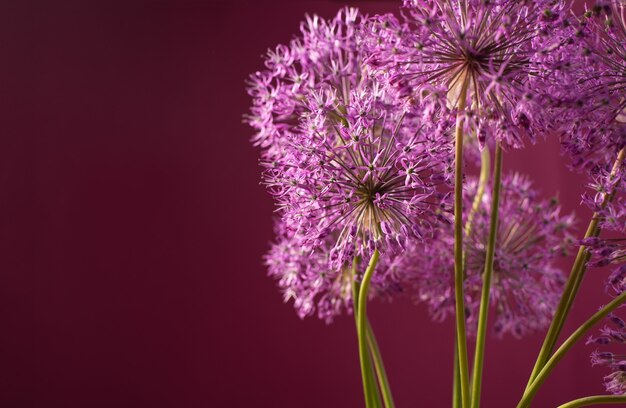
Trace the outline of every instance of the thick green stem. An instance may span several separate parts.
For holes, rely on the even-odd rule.
[[[455,136],[456,149],[455,150],[455,185],[454,208],[454,234],[455,240],[454,244],[455,264],[454,278],[455,284],[456,319],[457,346],[458,352],[461,396],[463,408],[469,408],[470,404],[469,375],[467,348],[465,316],[464,287],[463,254],[463,218],[462,220],[463,209],[463,116],[466,104],[468,82],[466,79],[460,93],[457,109],[458,108]]]
[[[385,408],[394,408],[393,398],[387,377],[387,373],[373,329],[368,318],[367,323],[367,343],[371,355],[378,380],[385,404]],[[352,287],[352,297],[354,300],[354,319],[358,329],[358,318],[357,312],[360,284],[355,280],[356,272],[356,266],[359,262],[357,257],[352,264],[352,277],[354,284]],[[381,405],[380,399],[373,376],[368,374],[368,384],[370,384],[370,394],[377,394],[372,398],[376,399],[375,405]],[[368,365],[371,371],[371,358],[368,358]],[[371,392],[372,390],[377,392]]]
[[[501,185],[502,159],[503,152],[499,144],[496,146],[494,175],[490,222],[490,228],[487,246],[485,264],[483,276],[483,283],[479,313],[478,326],[474,361],[472,378],[471,401],[471,408],[478,408],[480,403],[480,399],[482,380],[482,373],[484,362],[484,354],[488,316],[488,312],[490,304],[490,290],[493,273],[493,268],[496,244],[498,220]]]
[[[626,302],[626,292],[623,292],[612,301],[597,312],[589,319],[584,323],[567,339],[563,343],[555,352],[546,363],[533,382],[527,389],[516,408],[525,408],[529,406],[540,387],[554,368],[572,346],[579,340],[596,324],[614,310]]]
[[[378,382],[382,395],[384,404],[386,408],[395,408],[394,402],[385,368],[377,341],[368,319],[367,324],[367,337],[368,343],[373,359],[374,366],[378,380]]]
[[[372,367],[367,342],[367,324],[366,307],[369,287],[379,256],[379,251],[375,249],[362,280],[358,291],[358,295],[355,300],[357,305],[355,309],[356,313],[357,329],[362,378],[366,408],[371,408],[379,406],[376,396],[376,384],[373,380]]]
[[[610,404],[619,404],[626,403],[626,395],[603,395],[601,396],[591,396],[571,401],[565,404],[559,406],[558,408],[575,408],[595,405]]]
[[[581,284],[586,270],[586,265],[590,258],[590,254],[585,246],[581,246],[578,252],[566,285],[552,321],[547,333],[526,387],[527,391],[545,364],[553,350],[557,341]],[[584,237],[585,238],[595,237],[599,235],[600,231],[599,223],[600,217],[599,213],[594,213]],[[609,176],[611,178],[615,177],[624,159],[625,149],[623,148],[618,155]],[[602,209],[613,199],[613,194],[606,194],[603,199]]]

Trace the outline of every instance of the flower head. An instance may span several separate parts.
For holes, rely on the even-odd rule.
[[[494,331],[500,335],[508,332],[517,337],[529,332],[546,326],[549,322],[557,304],[564,279],[562,272],[553,266],[554,259],[563,255],[571,240],[568,230],[573,221],[572,216],[562,216],[556,201],[545,201],[532,189],[529,180],[518,175],[503,177],[491,292],[491,303],[495,310]],[[442,319],[454,313],[452,245],[453,237],[449,230],[441,230],[438,237],[423,250],[411,251],[409,264],[414,264],[420,301],[427,302],[434,319]],[[490,218],[490,194],[486,193],[474,216],[470,232],[464,240],[466,259],[466,303],[469,326],[475,328],[480,300]],[[477,189],[477,180],[469,179],[465,206],[465,220],[471,210],[471,200]]]
[[[448,138],[440,127],[445,124],[445,118],[438,122],[424,120],[425,105],[416,100],[407,105],[398,105],[374,82],[370,82],[368,88],[351,92],[347,103],[338,102],[332,88],[312,92],[309,102],[309,113],[301,118],[301,131],[288,139],[283,148],[283,156],[266,164],[265,181],[277,201],[287,227],[303,237],[302,245],[312,250],[329,237],[336,242],[331,251],[338,267],[349,261],[355,256],[369,257],[373,248],[403,250],[409,240],[419,240],[428,235],[433,225],[448,220],[450,211],[446,196],[439,189],[446,181],[451,165],[451,150]]]
[[[358,29],[359,15],[354,9],[344,9],[330,22],[310,16],[302,27],[302,37],[292,41],[290,47],[279,46],[267,59],[268,70],[254,77],[271,79],[253,81],[254,112],[268,114],[260,123],[256,141],[265,147],[263,154],[264,182],[278,203],[284,226],[302,238],[302,244],[306,250],[314,250],[330,240],[335,243],[330,249],[335,268],[339,268],[357,256],[368,258],[374,248],[402,250],[410,239],[421,239],[428,234],[432,224],[447,220],[450,210],[440,186],[446,183],[451,172],[452,152],[449,133],[453,120],[441,97],[441,91],[433,87],[410,98],[399,98],[396,92],[373,75],[364,63],[368,52],[362,46],[370,32]],[[289,83],[286,77],[307,77],[305,82]],[[263,89],[263,94],[276,94],[275,98],[260,97],[257,89]]]
[[[525,139],[535,140],[536,135],[544,133],[546,126],[542,118],[542,109],[546,99],[533,84],[533,78],[542,77],[544,68],[541,62],[557,40],[552,31],[562,26],[563,6],[559,0],[463,0],[454,2],[433,0],[404,0],[402,23],[391,15],[380,16],[371,26],[371,30],[377,34],[370,45],[375,55],[369,60],[372,64],[393,70],[392,82],[409,94],[427,84],[435,84],[446,89],[449,107],[465,107],[470,116],[465,125],[479,136],[494,137],[506,146],[520,147]]]

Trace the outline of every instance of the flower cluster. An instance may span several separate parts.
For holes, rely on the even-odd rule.
[[[569,233],[573,220],[572,216],[562,216],[556,200],[543,200],[533,188],[527,178],[516,174],[504,177],[502,185],[491,296],[491,302],[495,310],[494,330],[497,335],[508,333],[518,337],[548,325],[558,302],[564,280],[562,272],[553,266],[554,260],[566,254],[566,250],[573,241]],[[425,248],[414,252],[412,262],[416,271],[416,279],[420,301],[427,303],[434,318],[440,320],[454,313],[454,299],[451,280],[453,267],[452,256],[453,236],[449,230],[441,230],[437,239]],[[486,192],[466,231],[467,235],[464,241],[466,257],[466,301],[468,325],[473,331],[477,322],[490,221],[490,194]],[[477,189],[477,180],[469,179],[464,209],[466,221],[471,211],[471,202]]]
[[[409,106],[386,105],[384,90],[374,87],[366,92],[356,91],[351,93],[349,104],[336,106],[336,99],[325,92],[315,93],[310,108],[310,114],[302,118],[301,133],[289,139],[283,149],[283,157],[266,164],[265,180],[281,209],[284,220],[289,228],[303,236],[303,245],[312,250],[329,235],[337,242],[331,250],[337,268],[358,256],[369,257],[373,249],[404,248],[410,239],[422,239],[429,234],[432,224],[447,219],[449,210],[438,188],[445,181],[450,165],[450,145],[443,132],[422,119],[423,106],[416,101]]]
[[[525,139],[533,141],[540,135],[545,135],[548,124],[543,112],[547,97],[546,88],[535,84],[545,76],[551,51],[560,45],[561,37],[560,31],[565,24],[563,2],[551,0],[466,0],[455,2],[428,0],[404,0],[402,22],[391,15],[380,16],[372,24],[372,30],[378,34],[369,45],[373,53],[369,63],[391,70],[390,81],[409,94],[429,83],[445,88],[449,107],[464,108],[466,129],[475,134],[482,146],[491,138],[498,140],[506,147],[520,147]]]
[[[247,120],[257,131],[253,141],[262,148],[263,179],[269,191],[277,201],[280,215],[279,238],[267,258],[271,275],[276,276],[288,299],[293,297],[301,316],[311,314],[317,302],[318,315],[327,321],[351,301],[349,284],[359,277],[348,274],[355,259],[362,260],[362,270],[375,248],[384,254],[373,282],[374,293],[391,292],[390,288],[398,286],[395,274],[382,272],[409,243],[426,240],[440,223],[449,223],[451,210],[446,192],[453,162],[450,132],[454,120],[446,105],[443,91],[434,87],[424,88],[419,96],[401,97],[365,64],[366,52],[362,47],[369,32],[360,26],[361,17],[356,10],[345,8],[330,22],[311,16],[301,28],[302,36],[268,53],[265,70],[252,75],[249,91],[253,98],[253,109]]]
[[[250,77],[248,90],[253,102],[246,121],[256,130],[252,142],[261,149],[262,180],[277,203],[276,239],[265,259],[271,276],[276,279],[286,301],[292,300],[300,318],[314,314],[329,323],[342,312],[354,310],[353,297],[372,254],[381,253],[368,295],[384,298],[415,286],[420,301],[427,304],[434,319],[441,320],[455,313],[453,216],[450,195],[454,164],[453,128],[461,131],[469,143],[457,151],[466,159],[487,163],[492,148],[518,148],[545,135],[558,134],[564,151],[572,157],[572,166],[587,173],[592,192],[582,199],[594,212],[590,237],[580,243],[591,255],[588,267],[614,266],[606,288],[613,296],[626,290],[626,0],[599,0],[580,17],[567,12],[564,0],[404,0],[400,18],[390,14],[368,18],[352,8],[343,8],[330,20],[308,15],[297,38],[266,53],[265,68]],[[574,241],[569,232],[574,218],[562,214],[556,200],[543,200],[524,176],[509,175],[502,182],[490,301],[495,313],[493,327],[497,335],[509,333],[516,337],[548,325],[559,301],[565,277],[553,264]],[[492,198],[488,185],[485,194],[476,178],[465,178],[463,260],[466,316],[470,333],[476,330],[488,242]],[[626,394],[626,355],[595,351],[591,362],[609,366],[614,372],[605,378],[608,392]],[[626,322],[611,313],[608,325],[588,341],[593,344],[626,343]]]

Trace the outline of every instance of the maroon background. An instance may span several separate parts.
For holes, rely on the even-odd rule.
[[[262,67],[261,55],[267,48],[290,39],[306,11],[331,17],[343,2],[317,1],[246,2],[80,2],[55,4],[20,1],[0,6],[1,137],[0,147],[0,407],[356,407],[362,403],[353,318],[345,316],[329,327],[315,319],[299,320],[289,305],[284,305],[272,281],[266,277],[261,257],[272,237],[271,221],[273,204],[260,185],[257,151],[247,143],[252,131],[240,121],[250,102],[243,89],[246,75]],[[452,323],[431,324],[424,310],[407,297],[389,304],[374,302],[370,308],[399,407],[448,407],[450,398]],[[519,397],[542,338],[538,335],[521,341],[488,339],[483,400],[485,407],[512,407]],[[505,168],[529,173],[546,194],[558,190],[567,210],[576,209],[584,182],[566,171],[555,140],[505,156]],[[602,392],[601,378],[605,370],[589,367],[589,348],[582,345],[572,351],[540,393],[535,407],[550,407],[579,396]],[[605,274],[591,272],[572,316],[567,332],[605,300],[600,284]],[[351,2],[372,13],[395,9],[395,2]],[[589,213],[581,210],[581,230]]]

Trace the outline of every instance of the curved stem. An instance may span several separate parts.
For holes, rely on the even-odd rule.
[[[455,264],[454,279],[455,283],[456,325],[458,355],[459,361],[460,384],[462,404],[462,408],[469,408],[470,401],[469,384],[469,377],[465,317],[464,291],[463,254],[463,222],[462,217],[463,211],[463,120],[462,115],[465,109],[468,85],[468,81],[465,80],[460,93],[458,104],[458,109],[455,133],[455,141],[456,145],[455,154],[455,180],[454,213],[455,217],[454,224],[454,246]]]
[[[567,339],[563,343],[547,362],[535,379],[531,385],[525,392],[516,408],[525,408],[529,406],[534,396],[550,373],[571,347],[589,330],[597,323],[618,307],[622,305],[626,300],[626,290],[608,304],[603,307],[584,323]]]
[[[570,274],[551,324],[547,333],[526,387],[527,391],[547,361],[555,346],[573,302],[577,294],[586,270],[586,265],[590,257],[590,254],[585,246],[581,246],[578,252]],[[600,232],[599,222],[601,217],[596,211],[593,215],[584,238],[597,237]],[[622,148],[617,157],[610,174],[608,178],[614,178],[618,172],[625,155],[625,148]],[[603,198],[602,209],[612,200],[614,194],[607,194]]]
[[[367,340],[373,359],[374,366],[377,376],[384,404],[386,408],[395,408],[395,406],[388,379],[382,358],[378,344],[370,323],[368,319],[367,324]]]
[[[492,277],[496,243],[501,185],[502,159],[503,152],[499,144],[496,146],[494,176],[489,233],[483,277],[483,284],[481,296],[475,353],[472,378],[471,401],[471,408],[479,408],[482,380],[482,372],[484,361],[484,354],[488,314],[490,303],[490,290]]]
[[[615,404],[626,403],[626,395],[603,395],[601,396],[591,396],[571,401],[565,404],[559,406],[558,408],[576,408],[580,407],[596,405],[605,404]]]
[[[361,355],[359,355],[361,368],[362,378],[366,378],[363,383],[366,407],[370,404],[374,407],[378,407],[381,405],[380,398],[377,392],[375,381],[372,371],[372,364],[369,353],[366,356],[366,361],[361,361]],[[353,312],[358,335],[358,316],[357,312],[360,284],[356,279],[357,273],[357,266],[360,261],[360,257],[354,257],[351,273],[352,273],[352,278]]]
[[[366,311],[367,297],[370,284],[379,256],[379,251],[375,249],[360,285],[358,293],[356,312],[357,329],[359,349],[359,355],[361,364],[362,378],[365,400],[367,408],[378,406],[375,396],[376,396],[375,389],[376,385],[373,381],[373,377],[371,373],[371,362],[367,342],[366,332],[367,320]]]
[[[481,153],[481,167],[477,190],[473,201],[472,206],[465,225],[465,235],[466,237],[470,236],[472,230],[473,222],[476,213],[480,207],[486,186],[489,180],[491,161],[489,147],[486,145]]]

